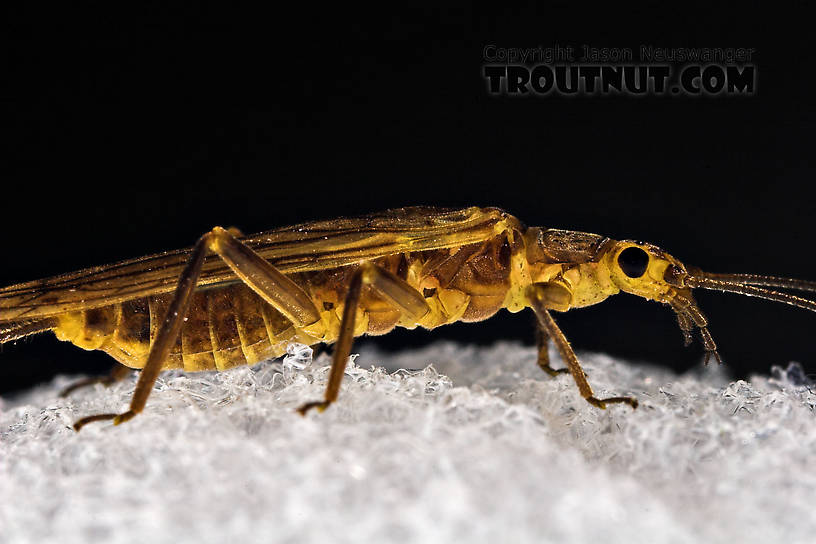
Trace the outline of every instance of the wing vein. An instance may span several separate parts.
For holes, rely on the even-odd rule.
[[[421,207],[399,209],[367,216],[308,223],[272,230],[241,239],[285,274],[340,267],[394,254],[453,247],[485,240],[493,236],[509,216],[496,208],[470,208],[455,210]],[[172,291],[185,264],[191,248],[166,252],[10,286],[0,289],[0,322],[46,317],[64,312],[93,308]],[[230,270],[218,257],[208,256],[203,267],[199,287],[219,285],[238,281]]]

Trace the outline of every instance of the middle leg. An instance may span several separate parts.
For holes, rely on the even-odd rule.
[[[430,310],[423,296],[406,282],[393,274],[373,264],[367,263],[360,266],[353,275],[345,298],[339,336],[334,349],[328,384],[322,401],[315,401],[304,404],[296,410],[303,416],[314,407],[322,412],[337,399],[353,341],[356,317],[363,285],[369,285],[405,315],[416,321],[420,320]]]
[[[552,377],[556,377],[560,374],[571,372],[568,368],[555,369],[550,364],[549,351],[548,353],[549,336],[547,332],[540,323],[538,319],[536,319],[536,335],[538,351],[537,363],[540,368]]]

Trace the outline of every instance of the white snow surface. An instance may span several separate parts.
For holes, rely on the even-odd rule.
[[[642,403],[636,412],[622,404],[599,410],[582,401],[570,376],[551,378],[535,366],[535,348],[510,342],[474,348],[447,342],[393,354],[361,342],[356,363],[349,366],[338,402],[325,412],[299,416],[294,409],[304,402],[322,398],[330,361],[326,354],[301,369],[303,358],[216,373],[163,373],[143,413],[127,424],[92,423],[77,434],[69,426],[85,414],[126,410],[137,375],[111,387],[93,386],[62,400],[56,393],[77,377],[64,377],[0,403],[0,542],[118,543],[253,542],[591,543],[816,542],[816,397],[798,365],[774,369],[770,376],[730,383],[716,366],[678,375],[651,366],[620,361],[601,354],[578,353],[598,396],[633,393]]]

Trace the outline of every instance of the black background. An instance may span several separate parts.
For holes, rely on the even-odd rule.
[[[720,13],[687,4],[659,12],[655,3],[628,12],[514,4],[514,14],[467,8],[331,11],[320,5],[242,13],[190,4],[187,8],[144,7],[43,8],[6,17],[3,98],[3,183],[0,208],[3,243],[0,284],[4,285],[187,245],[214,225],[236,225],[248,233],[297,222],[417,204],[447,206],[490,205],[504,208],[529,223],[652,241],[686,262],[713,271],[756,272],[814,279],[813,199],[814,86],[807,33],[794,28],[803,15],[781,11],[780,35],[757,5],[743,2]],[[490,97],[481,73],[483,47],[548,47],[555,44],[617,47],[754,47],[759,86],[753,97]],[[812,338],[816,317],[797,309],[728,294],[704,292],[697,296],[732,374],[743,377],[795,359],[816,370],[816,350]],[[701,364],[701,347],[685,350],[671,311],[623,294],[595,307],[555,315],[577,349],[603,351],[684,370]],[[87,353],[46,335],[1,348],[0,392],[26,387],[59,372],[103,371],[111,362],[103,353]],[[533,341],[531,315],[503,313],[481,324],[456,324],[433,331],[397,331],[378,340],[384,346],[400,350],[441,338],[486,344],[505,339]]]

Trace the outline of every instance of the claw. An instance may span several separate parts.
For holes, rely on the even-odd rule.
[[[315,401],[304,404],[296,410],[301,416],[305,416],[307,412],[313,408],[315,408],[322,413],[331,403],[328,401]]]
[[[637,399],[632,397],[612,397],[604,399],[598,399],[593,396],[586,399],[590,404],[601,409],[606,409],[606,404],[623,403],[630,405],[633,410],[638,408],[639,404]]]
[[[566,368],[554,369],[548,365],[546,367],[539,365],[543,370],[552,377],[554,378],[561,374],[568,374],[570,371]]]
[[[87,424],[92,422],[109,420],[117,418],[119,416],[116,414],[98,414],[96,415],[88,416],[80,419],[76,421],[73,425],[73,429],[78,432]]]
[[[113,420],[113,425],[118,425],[134,418],[137,412],[130,410],[121,414],[99,414],[85,417],[78,420],[74,423],[73,428],[76,432],[80,431],[82,427],[89,423],[99,421]]]

